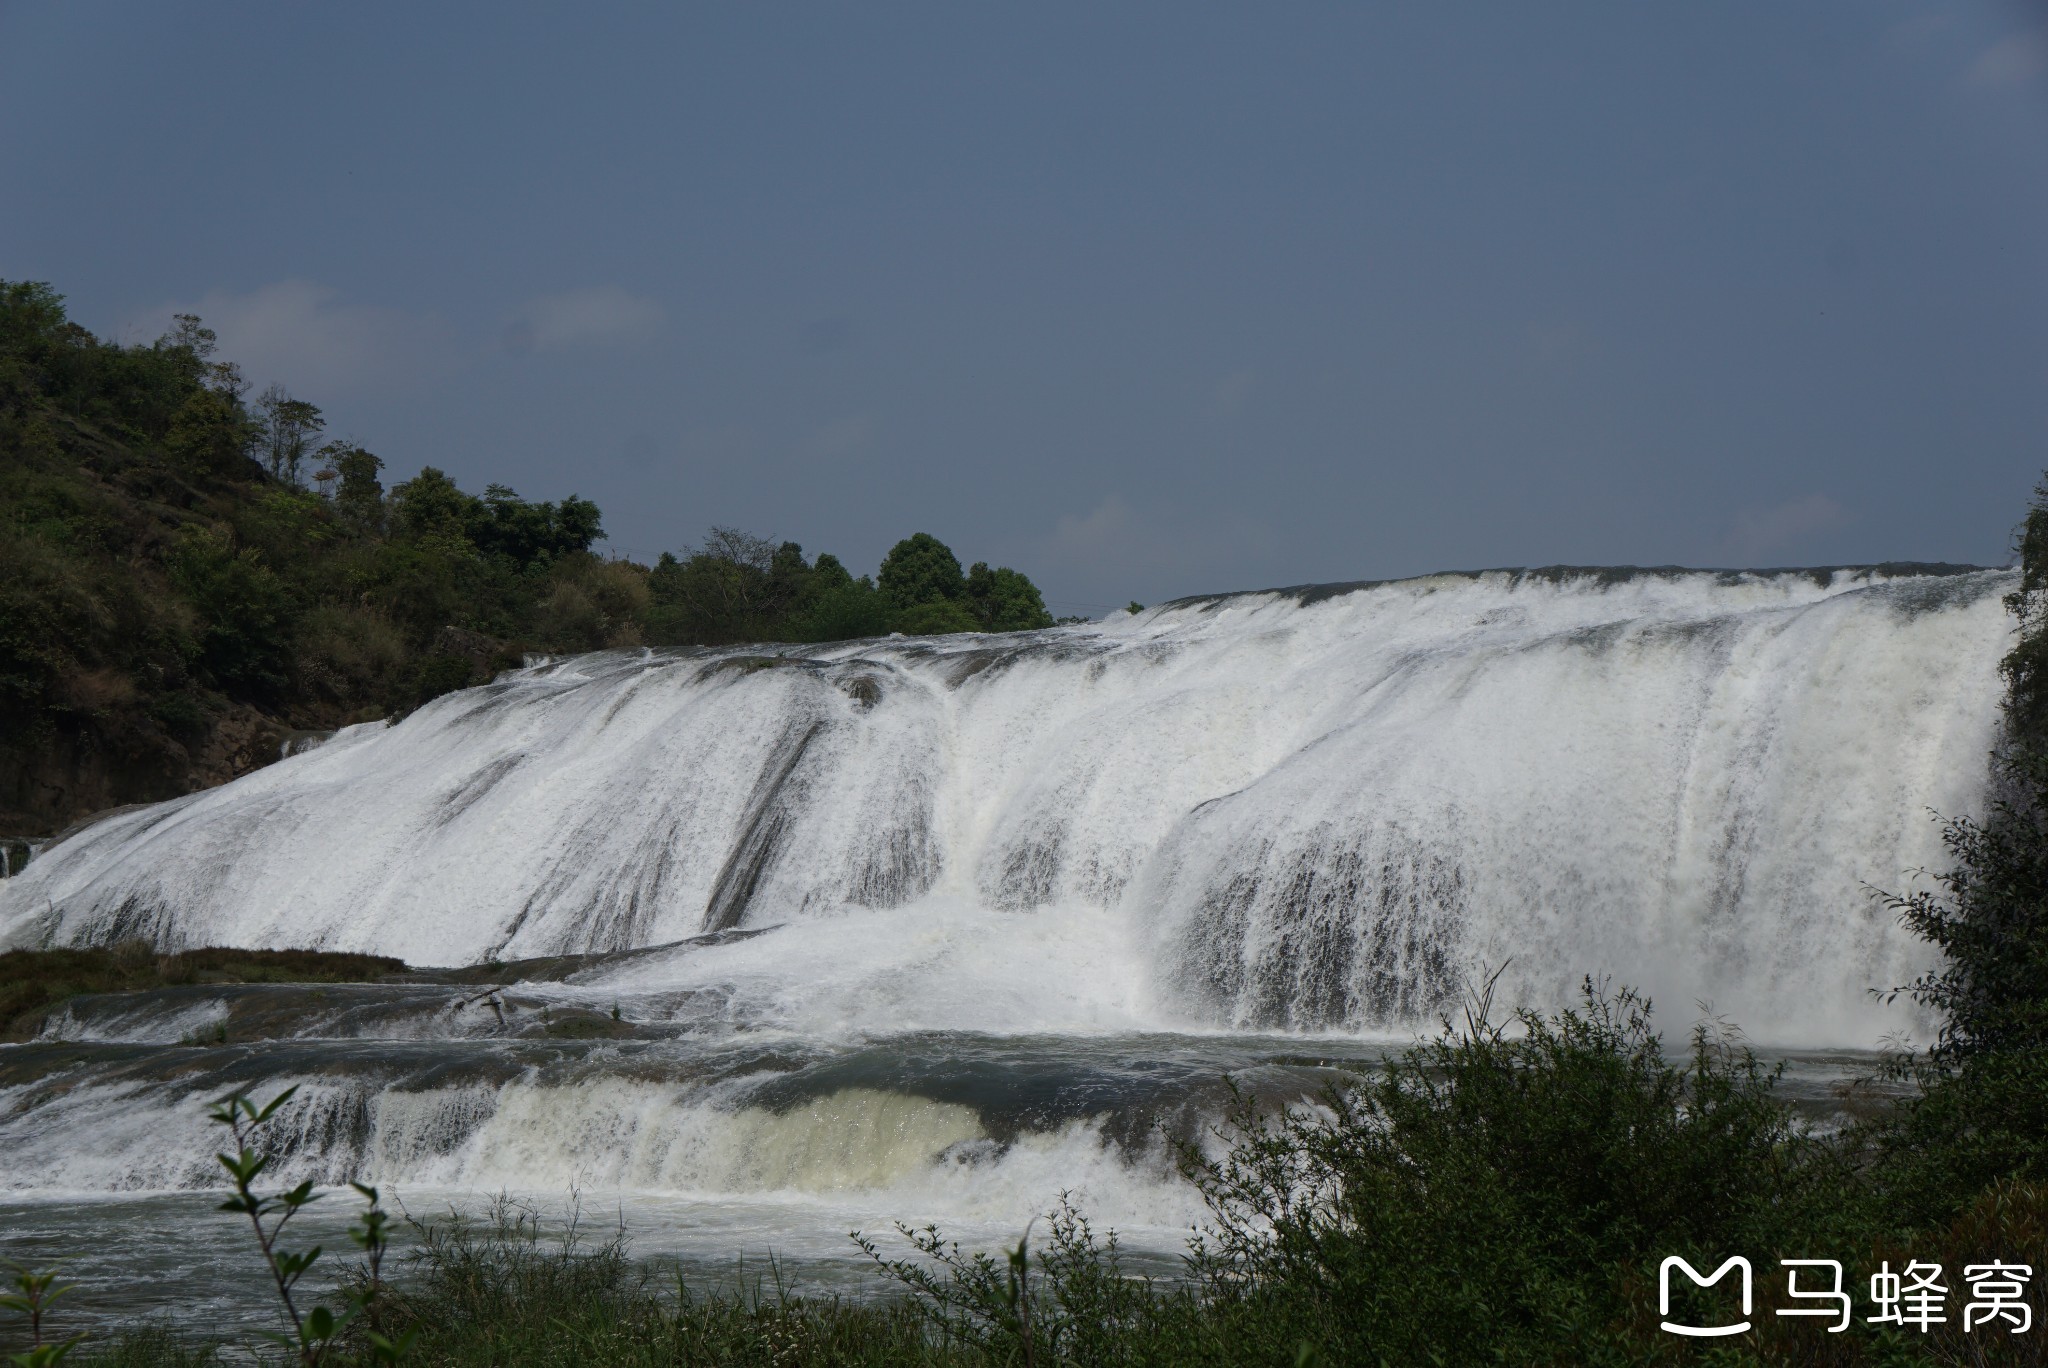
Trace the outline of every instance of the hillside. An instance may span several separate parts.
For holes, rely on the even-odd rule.
[[[499,484],[473,496],[432,466],[387,491],[380,457],[350,442],[326,440],[322,411],[273,387],[251,401],[237,366],[215,357],[215,336],[191,315],[152,344],[124,346],[99,339],[66,317],[61,296],[44,283],[0,281],[0,837],[42,835],[110,806],[168,798],[229,779],[275,759],[291,733],[398,716],[445,691],[485,680],[530,652],[764,640],[824,641],[900,630],[917,633],[1030,629],[1053,621],[1026,575],[977,563],[966,571],[943,542],[921,533],[899,542],[874,577],[852,575],[835,557],[725,528],[650,567],[592,552],[603,535],[600,509],[588,500],[530,501]]]

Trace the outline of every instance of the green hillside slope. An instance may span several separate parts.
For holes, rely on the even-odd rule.
[[[214,335],[189,315],[153,344],[124,346],[101,340],[66,318],[61,296],[42,283],[0,281],[0,836],[41,835],[108,806],[166,798],[226,780],[276,758],[291,733],[390,717],[519,662],[526,652],[764,640],[822,641],[879,633],[1032,629],[1052,623],[1036,587],[1015,570],[961,565],[943,544],[923,533],[900,542],[874,579],[853,576],[833,557],[719,527],[696,550],[646,566],[592,553],[602,534],[600,510],[588,500],[530,501],[497,484],[474,496],[432,467],[386,491],[379,457],[350,442],[327,440],[321,410],[274,387],[252,400],[236,366],[214,358]]]

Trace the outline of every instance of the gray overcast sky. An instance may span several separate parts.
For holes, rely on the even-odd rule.
[[[258,383],[277,378],[406,474],[432,462],[466,483],[596,499],[616,548],[645,558],[726,522],[834,552],[860,571],[911,530],[1033,574],[1061,612],[1230,588],[1548,562],[1774,564],[1900,559],[1997,560],[2048,455],[2048,9],[2012,4],[1320,5],[408,6],[46,5],[0,0],[0,276],[51,280],[90,328],[142,341],[194,307]]]

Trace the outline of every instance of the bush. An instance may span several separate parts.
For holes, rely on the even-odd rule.
[[[948,599],[920,604],[897,612],[891,620],[891,627],[908,635],[921,636],[982,631],[982,625],[966,605]]]
[[[410,1222],[415,1240],[395,1292],[387,1293],[383,1322],[390,1333],[418,1332],[412,1358],[442,1365],[654,1365],[757,1362],[781,1365],[911,1365],[961,1361],[926,1339],[918,1315],[908,1306],[852,1304],[793,1296],[779,1281],[765,1287],[760,1278],[727,1292],[695,1294],[677,1279],[672,1296],[659,1295],[648,1270],[629,1261],[622,1232],[586,1240],[574,1216],[551,1233],[535,1208],[500,1198],[480,1220],[453,1213],[438,1219]]]
[[[1216,1217],[1195,1264],[1226,1313],[1243,1317],[1275,1355],[1306,1339],[1334,1362],[1561,1362],[1589,1338],[1631,1337],[1646,1308],[1628,1295],[1629,1278],[1668,1256],[1769,1249],[1821,1222],[1844,1177],[1828,1148],[1803,1132],[1773,1095],[1774,1077],[1744,1048],[1699,1030],[1687,1065],[1666,1062],[1646,1002],[1626,990],[1608,997],[1587,984],[1583,1008],[1548,1016],[1522,1011],[1504,1028],[1477,1009],[1463,1027],[1404,1055],[1356,1089],[1328,1092],[1320,1110],[1266,1119],[1245,1105],[1235,1116],[1241,1136],[1222,1160],[1193,1159],[1189,1169]]]

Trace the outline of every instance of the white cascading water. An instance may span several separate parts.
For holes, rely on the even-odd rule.
[[[108,819],[46,853],[0,891],[0,945],[103,943],[140,935],[168,947],[211,944],[360,950],[437,965],[660,945],[724,929],[802,923],[802,931],[691,962],[683,977],[734,978],[742,995],[774,999],[777,979],[803,985],[790,1013],[849,1013],[856,1022],[1018,1030],[1142,1026],[1396,1030],[1426,1021],[1481,970],[1506,964],[1510,998],[1554,1005],[1588,972],[1713,1006],[1765,1040],[1866,1044],[1886,1020],[1865,990],[1902,981],[1920,952],[1866,892],[1940,856],[1928,810],[1967,811],[1984,785],[2006,629],[2003,575],[1589,573],[1428,577],[1331,594],[1240,594],[1042,634],[859,643],[770,655],[607,653],[548,664],[439,700],[394,728],[371,723],[220,789]]]
[[[480,1006],[472,978],[320,989],[202,985],[72,1004],[27,1045],[0,1046],[0,1182],[55,1232],[100,1219],[47,1205],[59,1194],[179,1190],[213,1182],[204,1101],[234,1089],[304,1088],[279,1123],[280,1178],[364,1178],[415,1192],[621,1190],[722,1258],[741,1248],[844,1262],[846,1230],[904,1220],[1007,1239],[1068,1188],[1134,1247],[1169,1253],[1200,1208],[1165,1156],[1161,1132],[1195,1137],[1218,1115],[1223,1074],[1284,1101],[1420,1029],[1496,969],[1497,1003],[1566,1006],[1587,974],[1647,990],[1678,1034],[1704,1005],[1786,1051],[1864,1047],[1928,1024],[1870,995],[1924,969],[1928,954],[1869,893],[1943,857],[1933,815],[1980,808],[1995,734],[2011,572],[1884,569],[1791,572],[1507,571],[1197,600],[1041,633],[690,652],[611,652],[540,664],[436,701],[395,726],[359,725],[224,787],[100,820],[0,882],[0,947],[150,942],[367,951],[443,967],[555,957]]]

